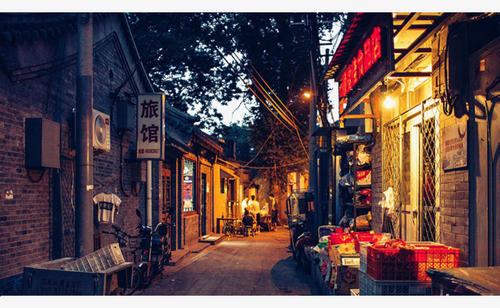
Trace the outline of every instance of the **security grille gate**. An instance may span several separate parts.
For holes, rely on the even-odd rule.
[[[400,124],[398,120],[385,124],[383,131],[383,151],[383,191],[386,191],[390,187],[392,187],[394,192],[394,212],[389,216],[384,214],[384,232],[390,232],[394,237],[399,238],[401,235],[400,220],[401,216],[400,187],[400,179],[401,175],[400,170]]]
[[[418,209],[416,223],[416,238],[422,241],[440,241],[439,218],[439,202],[440,198],[439,181],[440,174],[439,135],[439,106],[435,106],[432,101],[428,101],[415,108],[420,108],[418,115],[421,119],[419,130],[419,140],[411,140],[418,143],[419,152],[410,154],[419,156],[412,159],[419,159],[419,179],[416,185],[410,188],[418,191]],[[394,211],[392,215],[384,215],[384,232],[390,232],[395,238],[401,238],[402,234],[402,184],[408,189],[408,183],[402,183],[402,174],[403,163],[401,158],[404,127],[406,123],[401,116],[383,126],[382,136],[383,170],[382,179],[384,192],[391,186],[394,192]]]
[[[421,125],[422,167],[420,173],[422,177],[420,194],[421,198],[419,216],[419,239],[422,241],[439,241],[440,237],[438,228],[439,224],[439,185],[440,171],[439,138],[440,134],[439,129],[439,108],[430,106],[423,114],[422,121],[423,125]]]

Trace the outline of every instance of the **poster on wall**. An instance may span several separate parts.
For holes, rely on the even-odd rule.
[[[137,114],[137,159],[164,159],[164,141],[165,137],[164,118],[165,98],[164,94],[142,94],[138,95]]]
[[[443,153],[442,166],[445,171],[460,168],[467,166],[467,122],[464,120],[456,124],[443,129]]]
[[[193,184],[192,181],[192,176],[184,176],[183,191],[183,199],[191,199],[193,198],[192,191]]]

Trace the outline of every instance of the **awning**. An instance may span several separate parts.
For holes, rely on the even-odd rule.
[[[346,119],[352,116],[359,118],[370,118],[374,115],[348,115],[361,103],[367,99],[367,95],[377,88],[385,78],[412,78],[431,77],[429,72],[415,69],[413,65],[415,58],[422,54],[430,56],[431,52],[430,46],[424,45],[438,30],[445,21],[454,14],[448,13],[408,13],[398,12],[389,17],[390,26],[392,26],[392,37],[387,37],[393,46],[392,53],[388,55],[388,59],[393,61],[392,69],[383,71],[386,67],[377,67],[361,76],[354,76],[354,86],[348,87],[348,94],[342,98],[342,102],[347,104],[345,110],[341,111],[341,119]],[[323,81],[333,78],[340,83],[342,78],[355,57],[364,50],[360,46],[366,38],[367,32],[371,30],[376,20],[387,19],[382,13],[357,13],[343,38],[323,76]]]
[[[228,173],[222,169],[220,169],[220,176],[221,178],[225,178],[232,179],[236,177]]]

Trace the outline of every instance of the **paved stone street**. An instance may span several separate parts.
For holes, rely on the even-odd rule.
[[[289,246],[288,230],[280,227],[277,232],[263,232],[253,237],[243,238],[239,237],[227,239],[215,246],[211,246],[197,254],[192,254],[177,265],[166,270],[162,279],[156,279],[147,289],[136,292],[136,295],[318,295],[319,291],[313,284],[309,276],[298,267],[293,259]]]

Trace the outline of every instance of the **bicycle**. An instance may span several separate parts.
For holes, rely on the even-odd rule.
[[[112,224],[112,228],[116,231],[113,232],[104,230],[101,233],[108,234],[115,236],[120,248],[124,254],[125,260],[130,260],[130,252],[132,255],[133,263],[132,276],[130,286],[124,294],[129,295],[133,294],[142,284],[142,280],[143,274],[141,270],[138,265],[138,261],[140,261],[139,255],[138,257],[136,253],[138,250],[138,248],[130,248],[124,251],[124,248],[128,247],[131,239],[140,238],[137,236],[133,236],[128,234],[124,231],[122,231],[120,227]]]
[[[223,229],[223,234],[228,236],[229,237],[234,236],[236,235],[236,231],[235,226],[234,226],[232,221],[227,221],[224,226]]]

